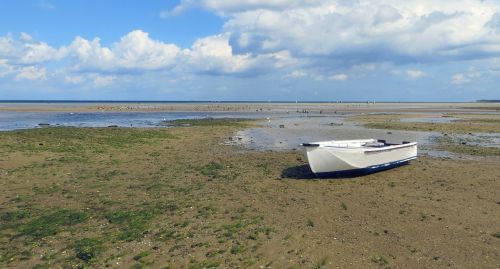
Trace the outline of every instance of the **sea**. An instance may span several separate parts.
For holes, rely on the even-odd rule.
[[[258,118],[265,117],[265,113],[231,112],[201,112],[197,111],[189,112],[180,111],[164,112],[145,112],[139,111],[125,112],[70,112],[66,111],[56,112],[34,112],[12,111],[0,111],[0,131],[5,131],[36,128],[41,128],[49,126],[54,127],[102,127],[115,126],[122,127],[143,128],[166,127],[169,121],[181,119],[227,118]],[[44,106],[61,105],[66,106],[97,105],[122,104],[126,105],[135,104],[199,104],[205,104],[224,103],[224,102],[170,101],[59,101],[55,100],[45,101],[34,101],[16,100],[0,101],[0,107],[7,107],[12,106],[19,107],[24,105],[31,106]],[[242,102],[229,102],[232,103],[244,103]]]
[[[10,112],[0,111],[0,131],[6,131],[22,129],[40,128],[49,126],[54,127],[106,127],[113,126],[122,127],[143,128],[166,127],[169,121],[181,119],[227,118],[260,118],[259,114],[251,114],[244,112],[42,112]]]
[[[167,112],[144,112],[140,111],[108,112],[69,112],[65,111],[57,112],[23,112],[8,110],[0,111],[0,131],[5,131],[23,129],[37,128],[49,126],[94,127],[105,127],[110,126],[143,128],[148,127],[165,127],[165,122],[180,119],[226,118],[264,118],[270,115],[264,111],[259,113],[258,111],[246,112],[181,112],[177,111]],[[172,105],[192,105],[243,104],[285,104],[308,103],[339,103],[339,101],[309,101],[305,102],[295,101],[151,101],[133,100],[131,101],[97,100],[0,100],[0,108],[31,106],[39,107],[62,106],[66,107],[91,105],[94,106],[105,105],[122,106],[138,106],[145,105],[149,106]],[[351,103],[367,103],[365,102],[348,102]]]

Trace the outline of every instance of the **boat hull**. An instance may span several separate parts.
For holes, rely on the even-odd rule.
[[[397,145],[388,147],[376,148],[343,148],[323,146],[307,147],[307,156],[311,169],[316,175],[321,176],[335,174],[358,173],[369,173],[388,169],[406,164],[417,157],[417,147],[416,143],[409,143],[407,144]]]

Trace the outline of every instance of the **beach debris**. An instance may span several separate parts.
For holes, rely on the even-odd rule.
[[[38,125],[41,127],[47,127],[51,125],[48,123],[39,123]]]
[[[388,131],[387,134],[392,134],[392,132]]]
[[[280,126],[279,124],[279,128],[285,128],[285,125],[281,124]]]

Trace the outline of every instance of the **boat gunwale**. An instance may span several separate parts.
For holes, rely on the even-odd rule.
[[[388,145],[380,147],[371,147],[367,146],[355,147],[350,147],[326,145],[316,144],[313,146],[316,147],[328,149],[336,149],[343,150],[356,151],[360,151],[362,150],[366,152],[375,152],[386,151],[405,148],[410,147],[417,146],[417,142],[411,142],[411,143],[391,145]]]
[[[366,148],[364,151],[365,154],[376,153],[380,152],[396,150],[405,148],[417,146],[417,142],[412,142],[412,143],[393,145],[391,145],[386,147],[374,148]]]

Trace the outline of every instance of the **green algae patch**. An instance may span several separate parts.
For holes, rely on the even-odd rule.
[[[173,139],[177,138],[165,129],[147,129],[117,128],[84,128],[62,127],[47,128],[23,130],[19,130],[8,132],[0,132],[0,138],[10,142],[5,147],[10,151],[39,152],[69,153],[84,152],[102,152],[102,150],[112,148],[125,148],[135,144],[151,143],[155,139]],[[66,161],[71,161],[71,158],[76,158],[66,156]]]
[[[83,212],[66,209],[61,209],[49,214],[41,216],[31,220],[24,224],[20,226],[20,234],[23,235],[29,236],[35,239],[39,239],[44,237],[49,236],[55,235],[65,228],[71,226],[82,223],[88,220],[89,216],[88,214]]]
[[[84,238],[74,242],[72,246],[74,250],[75,254],[77,258],[86,262],[91,262],[97,258],[103,250],[103,241],[96,238]]]
[[[151,221],[154,217],[154,213],[148,210],[141,210],[135,211],[121,210],[106,215],[106,218],[110,223],[118,226],[120,231],[117,236],[118,240],[130,241],[137,240],[142,238],[148,227]]]

